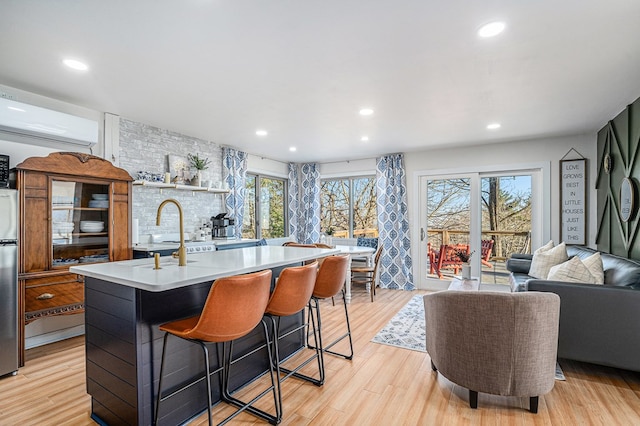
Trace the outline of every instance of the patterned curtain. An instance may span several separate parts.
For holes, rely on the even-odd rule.
[[[378,158],[376,168],[376,189],[378,218],[379,240],[383,246],[383,250],[380,261],[380,287],[385,288],[408,290],[414,290],[410,244],[406,180],[402,154],[394,154]]]
[[[289,219],[289,235],[294,237],[299,243],[314,243],[319,241],[320,237],[320,177],[319,168],[316,163],[301,164],[289,163],[289,201],[288,205]]]
[[[288,163],[288,200],[289,236],[292,236],[297,242],[298,226],[299,201],[298,199],[299,187],[299,180],[298,165],[295,163]]]
[[[247,166],[247,153],[233,149],[234,148],[223,147],[223,181],[227,183],[230,191],[226,198],[226,207],[230,217],[235,218],[235,236],[242,236],[243,213],[244,209],[246,172]]]

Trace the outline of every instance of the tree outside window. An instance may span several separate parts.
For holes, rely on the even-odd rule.
[[[321,186],[321,231],[326,234],[331,233],[335,237],[356,237],[361,236],[378,237],[375,185],[375,177],[365,177],[330,179],[323,180]]]
[[[245,183],[245,198],[243,224],[242,234],[243,238],[277,238],[286,236],[285,232],[286,226],[285,199],[286,201],[286,180],[282,179],[258,175],[254,175],[248,174]]]

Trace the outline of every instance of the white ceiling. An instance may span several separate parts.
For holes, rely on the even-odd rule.
[[[595,132],[640,95],[640,0],[218,0],[0,0],[0,84],[21,89],[236,148],[281,161],[328,161],[372,157],[386,153],[424,150],[429,148]],[[475,33],[482,24],[495,20],[505,20],[508,29],[495,39],[479,39]],[[60,62],[67,56],[88,62],[89,72],[69,71]],[[366,106],[376,110],[372,117],[360,117],[357,111]],[[490,122],[501,122],[502,128],[496,131],[485,130]],[[254,134],[259,127],[270,133],[263,139]],[[369,135],[369,142],[361,142],[361,135]]]

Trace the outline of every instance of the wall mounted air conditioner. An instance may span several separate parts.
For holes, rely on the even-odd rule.
[[[31,105],[0,97],[0,140],[4,135],[10,140],[16,140],[16,136],[22,141],[33,138],[35,143],[48,146],[48,142],[53,142],[86,147],[90,147],[96,144],[98,140],[98,122],[89,119]]]

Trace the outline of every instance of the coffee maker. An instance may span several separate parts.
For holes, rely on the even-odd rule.
[[[235,238],[235,219],[227,217],[227,213],[219,213],[219,214],[211,218],[213,229],[213,239],[226,239]]]

